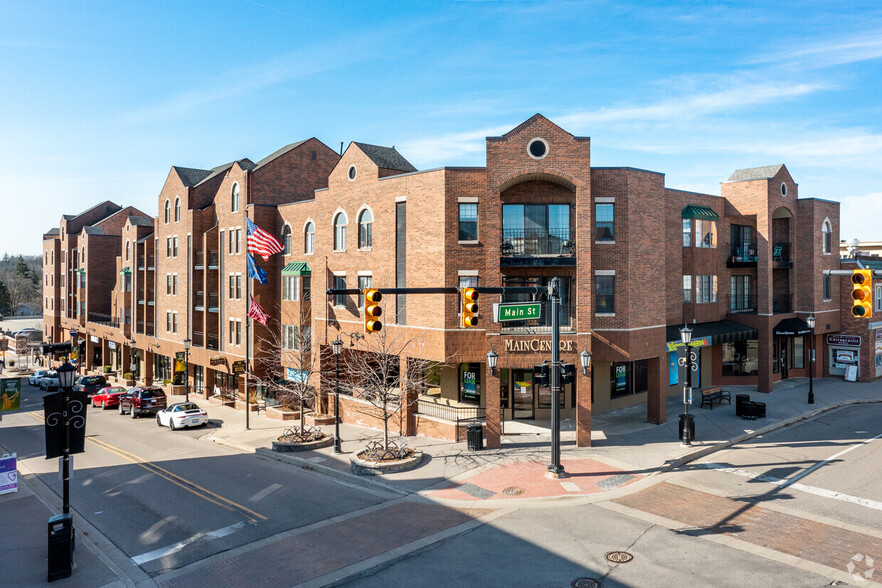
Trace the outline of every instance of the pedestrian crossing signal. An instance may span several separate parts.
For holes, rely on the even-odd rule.
[[[382,329],[382,325],[380,318],[382,314],[382,310],[378,303],[382,300],[382,294],[376,289],[368,288],[364,290],[365,307],[364,326],[365,334],[378,332]]]
[[[479,295],[477,291],[473,288],[465,288],[462,292],[461,323],[461,327],[475,327],[478,323],[478,306],[477,302]]]
[[[853,285],[852,296],[853,301],[852,310],[852,316],[859,318],[870,318],[872,314],[872,270],[860,269],[862,270],[854,270],[851,279]]]

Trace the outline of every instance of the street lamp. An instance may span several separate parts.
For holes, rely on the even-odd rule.
[[[815,402],[813,388],[813,374],[815,358],[814,347],[814,330],[816,322],[816,318],[812,315],[806,319],[807,324],[810,330],[810,352],[809,381],[808,404],[814,404]]]
[[[580,362],[582,370],[583,375],[587,375],[589,370],[592,356],[591,352],[588,352],[587,349],[582,351],[579,355]]]
[[[63,477],[63,514],[69,514],[69,471],[70,449],[70,409],[69,405],[70,401],[70,395],[76,374],[76,369],[68,362],[66,362],[56,370],[59,381],[59,387],[64,391],[63,418],[63,429],[64,445],[62,479]]]
[[[689,403],[691,402],[691,387],[692,357],[690,348],[690,344],[692,339],[692,331],[686,324],[680,331],[682,344],[686,352],[685,356],[686,364],[686,377],[683,382],[684,386],[683,398],[684,406],[684,415],[682,415],[682,432],[681,437],[684,445],[691,446],[691,423],[694,418],[689,415],[688,410]]]
[[[492,348],[486,355],[487,363],[489,370],[490,368],[491,375],[495,375],[495,370],[497,365],[498,355],[494,352]]]
[[[185,353],[185,400],[189,403],[189,351],[191,347],[191,339],[185,338],[183,341]]]
[[[339,336],[331,343],[333,355],[335,356],[335,398],[334,407],[335,425],[334,444],[333,453],[341,453],[340,437],[339,432],[339,357],[342,350],[343,343]]]

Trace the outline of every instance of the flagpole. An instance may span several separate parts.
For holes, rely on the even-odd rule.
[[[251,320],[250,313],[246,311],[246,338],[245,361],[245,393],[246,409],[245,430],[250,430],[249,374],[250,370],[249,362],[251,338]],[[251,281],[250,272],[246,272],[246,294],[245,299],[250,307],[251,295],[250,297]],[[248,264],[249,254],[247,229],[246,230],[246,241],[245,245],[246,257],[246,265]],[[246,204],[245,208],[246,226],[248,225],[248,210]]]

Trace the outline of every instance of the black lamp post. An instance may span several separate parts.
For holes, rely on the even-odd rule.
[[[588,352],[587,349],[580,352],[579,357],[583,375],[587,375],[589,370],[592,356],[591,352]]]
[[[684,413],[682,421],[682,432],[681,436],[684,445],[691,446],[691,419],[688,411],[688,407],[691,400],[692,358],[690,346],[692,335],[692,330],[685,325],[680,331],[681,340],[686,350],[686,378],[684,381],[684,394],[683,398],[684,406]]]
[[[489,370],[490,368],[491,375],[495,375],[495,371],[497,364],[498,356],[492,348],[486,355],[487,363]]]
[[[813,387],[813,373],[815,360],[814,345],[814,331],[816,320],[813,315],[805,319],[810,330],[810,350],[809,381],[808,404],[814,404],[815,402]]]
[[[64,441],[62,465],[63,495],[63,514],[69,514],[69,474],[70,452],[70,395],[76,374],[76,369],[68,362],[66,362],[56,370],[59,381],[59,386],[63,391],[64,395],[63,414],[63,433]]]
[[[341,453],[341,446],[339,430],[339,357],[342,351],[343,341],[338,337],[331,343],[333,355],[335,356],[335,396],[334,409],[335,423],[334,446],[333,453]]]
[[[189,403],[189,351],[191,347],[191,339],[185,338],[183,341],[185,353],[185,400]]]

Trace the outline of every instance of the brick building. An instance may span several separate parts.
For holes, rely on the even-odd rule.
[[[838,268],[839,203],[798,197],[798,187],[784,165],[738,170],[721,186],[721,196],[666,189],[663,174],[631,168],[591,168],[590,139],[572,135],[538,114],[502,136],[486,139],[486,167],[448,167],[418,171],[396,149],[353,142],[340,156],[314,139],[286,147],[256,164],[246,159],[207,171],[173,167],[158,199],[159,215],[150,227],[135,214],[122,228],[112,299],[117,328],[94,334],[104,349],[114,340],[124,366],[133,355],[141,378],[169,379],[172,357],[191,339],[189,377],[194,389],[207,395],[221,388],[242,398],[245,378],[231,376],[230,362],[298,348],[308,341],[308,357],[320,365],[315,374],[296,361],[283,359],[289,379],[304,378],[326,391],[334,360],[327,347],[337,337],[346,343],[341,361],[371,348],[362,336],[364,300],[358,295],[326,297],[327,288],[547,286],[555,276],[561,282],[561,360],[579,365],[578,353],[592,352],[591,369],[566,386],[560,400],[563,418],[576,420],[578,444],[590,444],[590,415],[644,403],[648,422],[665,423],[665,397],[681,393],[672,365],[681,326],[690,324],[700,355],[699,384],[754,384],[767,393],[778,379],[808,375],[808,315],[816,316],[815,349],[822,349],[825,335],[840,332],[840,291],[821,270]],[[491,447],[499,445],[503,420],[549,418],[552,398],[548,387],[533,385],[532,366],[550,358],[550,317],[514,323],[494,323],[492,303],[525,300],[525,295],[483,296],[480,301],[481,320],[476,328],[460,327],[458,294],[388,295],[383,301],[385,336],[420,339],[419,359],[434,362],[429,385],[402,411],[401,431],[455,438],[458,418],[486,418],[485,434]],[[273,318],[267,330],[257,324],[248,354],[244,211],[262,228],[276,233],[286,251],[259,264],[270,274],[266,286],[251,280],[251,291]],[[44,250],[69,254],[62,230],[44,235]],[[343,419],[377,424],[355,410],[358,397],[343,398]],[[496,370],[486,369],[490,350],[499,356]],[[47,299],[66,295],[47,286]],[[413,366],[402,356],[402,374]],[[129,242],[133,261],[124,260]],[[125,275],[133,275],[130,294]]]

